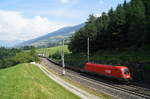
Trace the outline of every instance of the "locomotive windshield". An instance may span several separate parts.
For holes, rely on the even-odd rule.
[[[127,74],[125,75],[129,74],[129,70],[128,69],[124,69],[124,74]]]

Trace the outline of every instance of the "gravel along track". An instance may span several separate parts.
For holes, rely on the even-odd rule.
[[[108,81],[103,80],[98,77],[95,77],[95,75],[91,75],[75,72],[71,70],[67,69],[65,69],[66,71],[65,77],[69,78],[69,79],[79,83],[82,85],[92,89],[98,92],[102,92],[112,96],[112,98],[117,99],[117,98],[124,99],[150,99],[150,93],[149,89],[144,88],[131,85],[121,84],[117,82],[118,83],[111,82],[113,81],[110,81],[106,80]],[[56,65],[45,58],[40,58],[42,63],[43,64],[56,72],[61,74],[62,72],[62,67]]]

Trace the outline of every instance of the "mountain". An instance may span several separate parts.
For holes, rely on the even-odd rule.
[[[77,26],[72,26],[64,27],[56,31],[52,32],[40,37],[30,40],[20,43],[22,44],[17,45],[17,47],[26,46],[26,45],[31,46],[40,47],[44,47],[49,46],[55,43],[60,41],[65,38],[65,39],[69,37],[73,34],[76,32],[74,31],[76,31],[83,27],[85,24],[83,23],[84,24],[75,25]]]
[[[23,42],[22,40],[0,40],[0,47],[12,47],[17,45]]]

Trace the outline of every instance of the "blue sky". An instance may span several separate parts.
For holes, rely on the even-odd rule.
[[[44,33],[46,32],[50,32],[59,28],[65,25],[70,25],[79,24],[85,22],[88,17],[89,14],[100,14],[103,12],[107,12],[111,7],[114,8],[119,4],[124,2],[124,0],[0,0],[0,18],[4,20],[5,20],[5,22],[0,20],[0,29],[6,27],[6,24],[9,24],[10,27],[13,27],[9,20],[12,20],[12,22],[16,22],[14,31],[15,33],[15,29],[17,29],[17,25],[21,24],[22,27],[18,28],[20,29],[16,31],[19,33],[14,34],[23,39],[27,39],[25,38],[31,39],[31,37],[28,38],[27,33],[29,31],[28,29],[23,27],[24,26],[26,26],[31,25],[30,30],[32,31],[30,34],[30,36],[32,32],[34,38],[38,36],[46,34]],[[33,26],[33,25],[37,24],[37,29],[40,29],[40,26],[43,25],[42,29],[40,31],[36,31],[36,27]],[[5,38],[8,36],[4,36],[1,38],[0,36],[0,40]],[[25,33],[24,33],[20,30],[23,29],[27,32]],[[16,40],[14,39],[18,39],[14,37],[11,38],[10,36],[10,38]],[[52,26],[51,30],[47,29]],[[1,32],[5,33],[4,32],[5,31],[0,31],[0,35],[1,33]],[[31,30],[34,27],[34,31]],[[16,18],[15,17],[15,16],[19,18],[18,19]],[[36,33],[34,35],[34,32],[38,32]],[[11,16],[14,16],[12,19]],[[32,25],[30,24],[28,23],[32,23]],[[18,32],[19,30],[20,32],[20,33]],[[8,35],[9,33],[6,33]],[[13,33],[10,33],[12,35]],[[126,0],[129,1],[131,0]],[[6,16],[5,18],[3,17]],[[22,22],[20,21],[23,20]],[[9,32],[11,31],[6,31]],[[14,21],[13,19],[14,17]],[[45,32],[44,30],[45,28]]]
[[[5,10],[12,11],[16,11],[20,12],[26,17],[42,16],[46,17],[50,20],[51,20],[62,23],[67,24],[78,24],[85,21],[88,17],[88,15],[92,13],[95,14],[100,14],[100,13],[108,11],[111,7],[114,8],[119,4],[124,2],[124,0],[0,0],[0,9]]]

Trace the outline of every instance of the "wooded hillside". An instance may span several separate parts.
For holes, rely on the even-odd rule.
[[[119,50],[134,49],[147,48],[150,42],[150,9],[150,4],[149,0],[131,0],[131,1],[127,3],[126,0],[123,4],[119,4],[116,9],[110,9],[108,13],[102,13],[101,17],[96,18],[94,15],[90,15],[88,19],[87,20],[85,27],[81,28],[78,32],[77,31],[73,37],[72,35],[71,41],[69,45],[69,49],[74,53],[77,53],[86,52],[87,46],[87,39],[89,36],[90,40],[90,51],[91,53],[102,49],[113,50]]]

